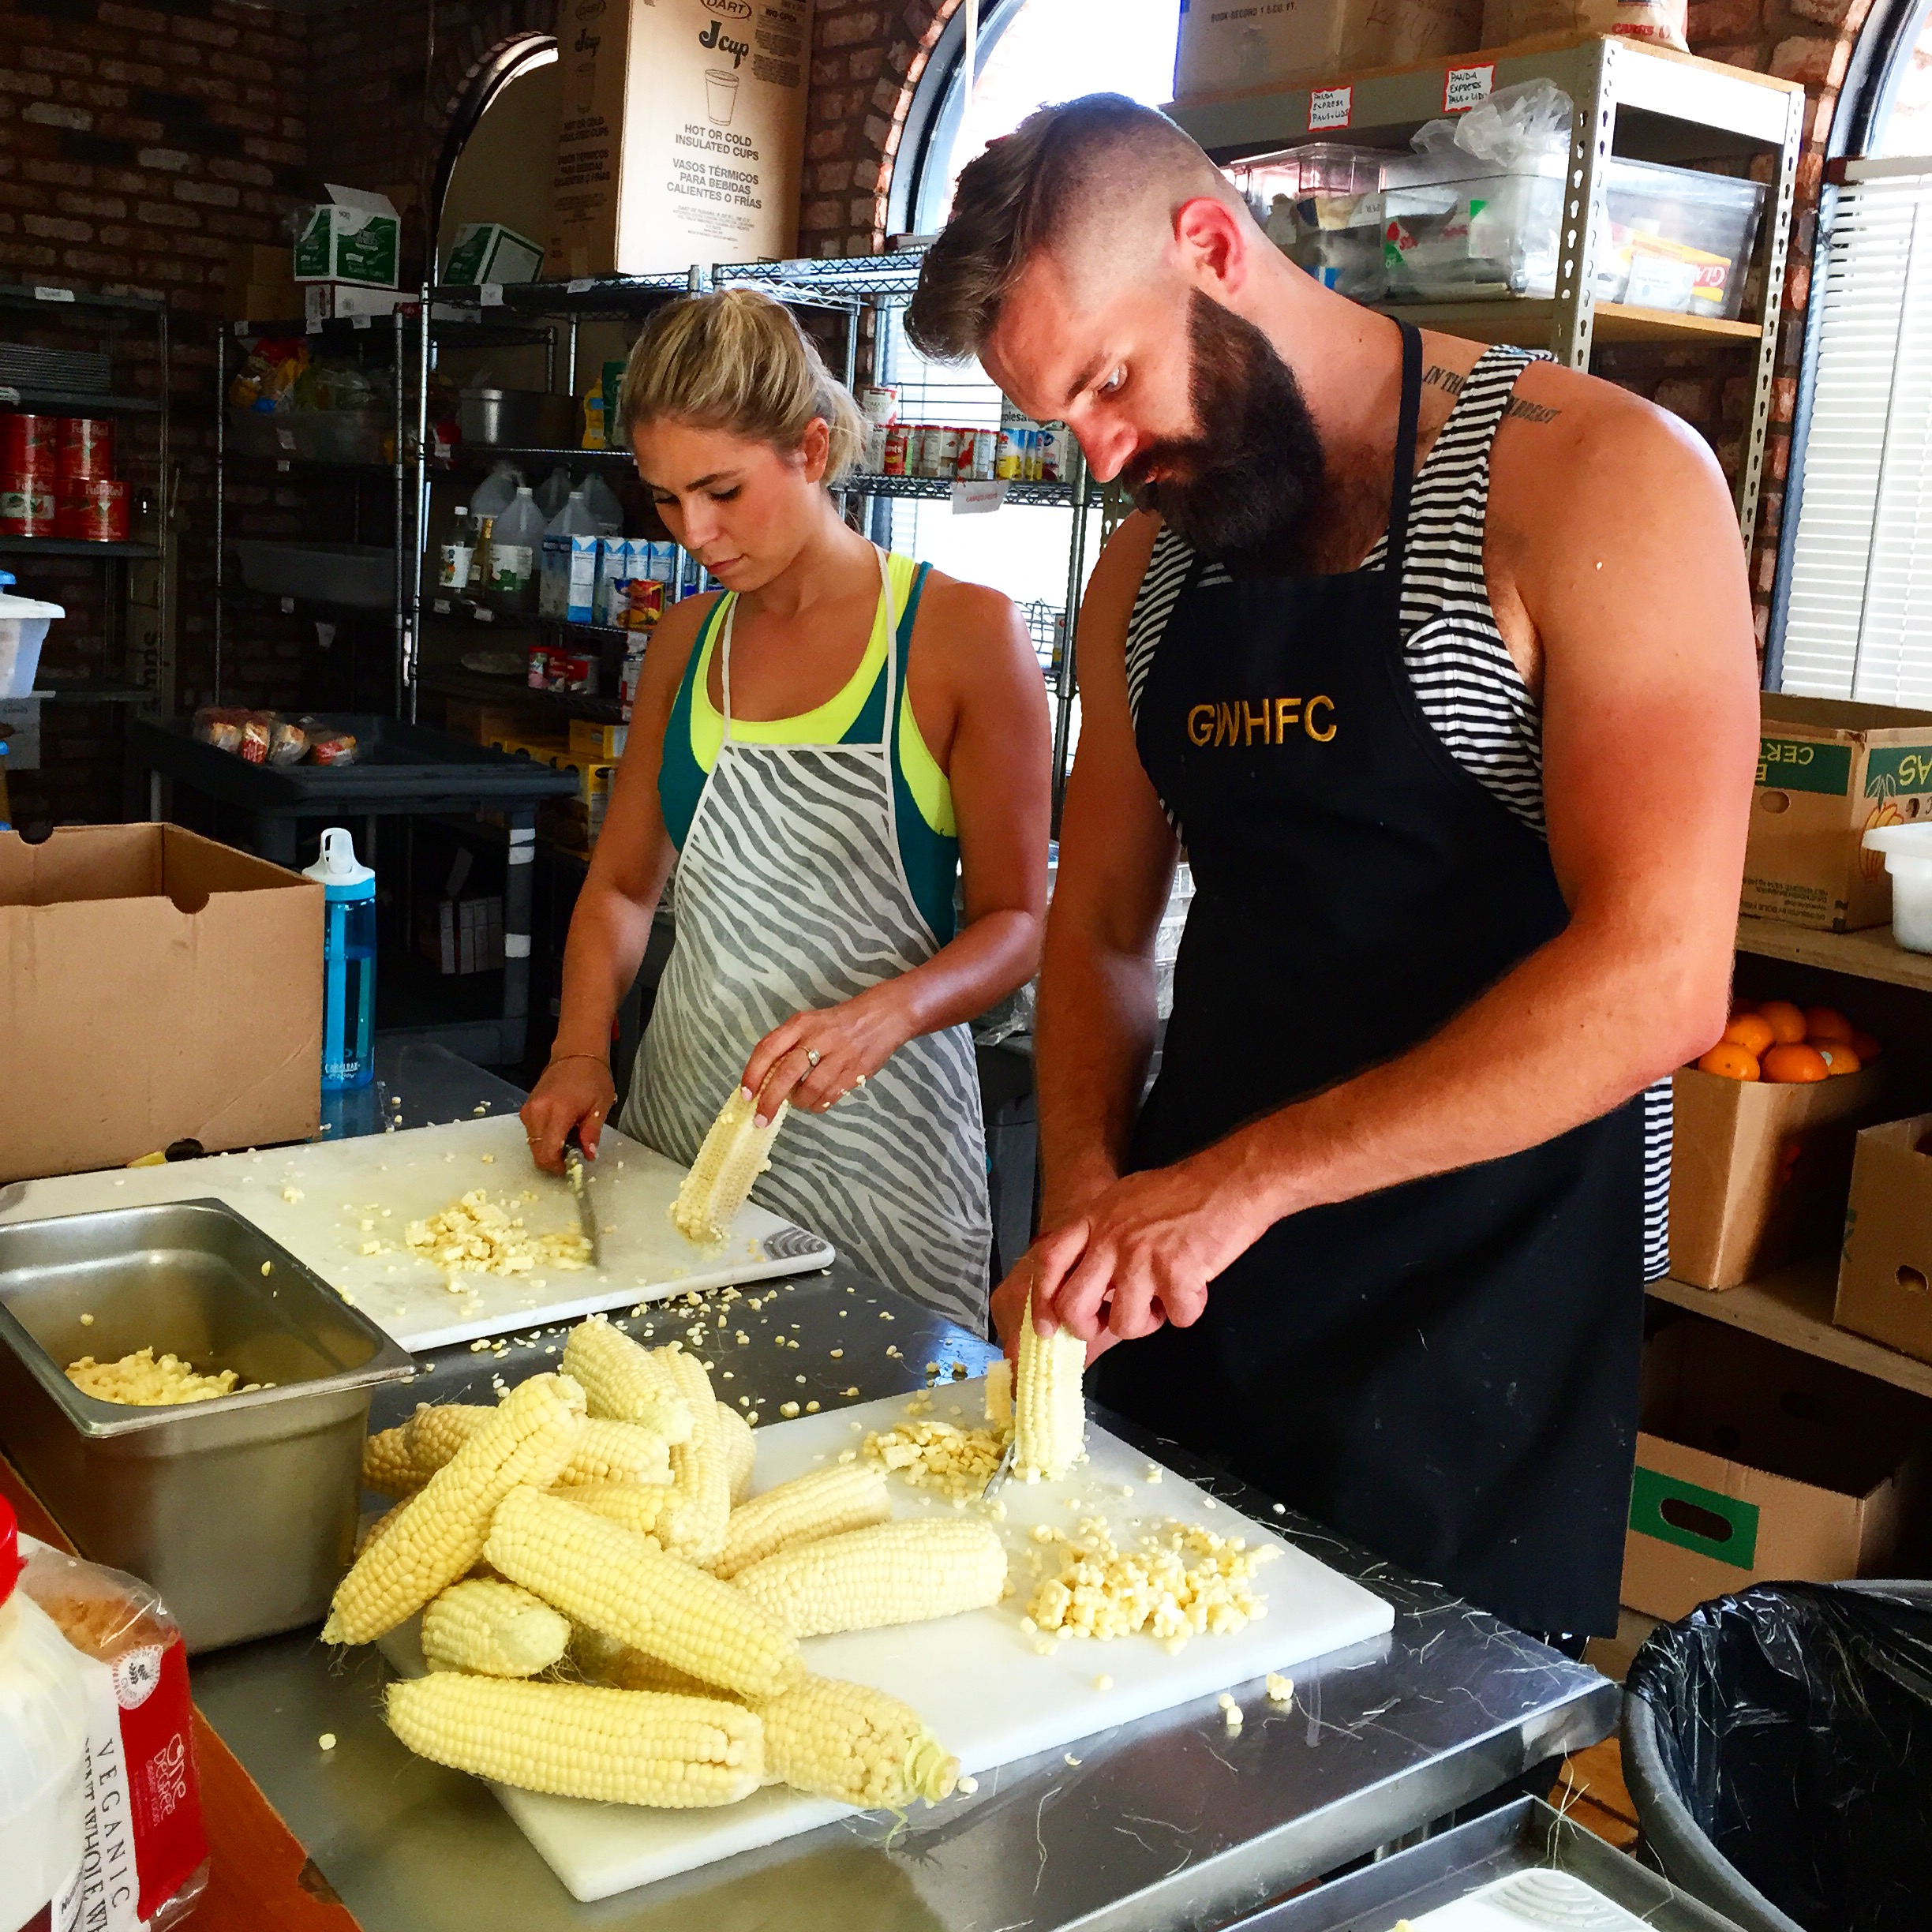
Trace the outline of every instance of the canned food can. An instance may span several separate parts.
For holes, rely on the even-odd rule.
[[[1065,459],[1066,431],[1062,425],[1046,426],[1039,432],[1041,454],[1041,481],[1056,482],[1065,480],[1067,466]]]
[[[997,436],[994,474],[996,477],[1004,480],[1024,480],[1025,474],[1024,431],[1002,426]]]
[[[0,479],[0,534],[23,537],[47,537],[56,534],[57,514],[53,479],[35,475],[15,475]]]
[[[953,479],[957,473],[961,432],[957,427],[941,426],[930,430],[930,466],[927,474],[942,479]]]
[[[62,485],[56,514],[56,534],[70,540],[86,541],[125,541],[129,535],[129,485],[124,481],[99,478],[69,481]]]
[[[54,477],[58,474],[61,419],[49,416],[21,414],[0,416],[0,478]]]
[[[973,443],[970,469],[967,469],[963,451],[961,475],[969,475],[973,480],[992,480],[994,477],[999,433],[992,429],[980,429],[973,432]]]
[[[956,477],[966,478],[971,476],[979,432],[974,428],[964,427],[955,431],[956,444],[953,473]]]
[[[1046,431],[1035,428],[1025,432],[1026,466],[1025,474],[1028,481],[1043,481],[1044,473]]]
[[[910,473],[908,458],[909,430],[907,425],[896,423],[887,429],[880,474],[888,476],[904,477]]]
[[[868,424],[876,427],[891,425],[897,417],[898,392],[895,386],[871,384],[860,387],[856,399]]]
[[[883,474],[887,440],[891,432],[889,426],[882,423],[869,423],[867,428],[864,451],[860,466],[866,474],[875,475]]]
[[[69,417],[60,419],[57,475],[64,481],[108,478],[113,473],[114,426],[110,419]]]

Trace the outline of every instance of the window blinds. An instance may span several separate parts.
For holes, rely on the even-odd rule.
[[[1792,552],[1781,683],[1785,692],[1932,707],[1932,158],[1850,163],[1831,213],[1828,253],[1814,299],[1822,301],[1799,519]]]

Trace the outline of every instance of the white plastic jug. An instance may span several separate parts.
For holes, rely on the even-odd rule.
[[[1900,948],[1932,954],[1932,821],[1873,828],[1863,833],[1863,845],[1883,853],[1892,885],[1893,936]]]
[[[586,504],[596,523],[599,534],[611,537],[620,535],[623,530],[623,511],[622,504],[611,487],[593,470],[587,477],[582,492]]]
[[[523,480],[522,473],[516,465],[507,459],[498,462],[472,495],[469,507],[474,517],[497,517],[510,507]]]
[[[554,466],[550,474],[534,492],[535,500],[546,519],[552,519],[561,511],[573,488],[569,470],[561,463]]]
[[[12,574],[0,570],[0,699],[24,697],[31,693],[37,672],[43,643],[51,621],[66,616],[64,606],[12,595],[10,589],[16,581]]]
[[[528,613],[534,605],[537,571],[544,541],[545,525],[530,485],[519,485],[511,506],[496,518],[492,535],[490,594],[497,608],[508,613]]]
[[[84,1754],[87,1739],[87,1690],[80,1659],[46,1613],[15,1587],[21,1567],[15,1518],[4,1496],[0,1498],[0,1926],[23,1926],[72,1892],[85,1848]],[[66,1924],[66,1915],[56,1910],[52,1923]]]

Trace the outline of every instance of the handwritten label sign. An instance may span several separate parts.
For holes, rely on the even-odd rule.
[[[502,285],[496,283],[485,283],[479,286],[479,298],[481,305],[484,307],[503,306],[504,294]]]
[[[1493,90],[1495,68],[1493,63],[1466,67],[1451,67],[1446,70],[1443,96],[1443,112],[1450,114],[1466,111],[1488,99]]]
[[[1310,96],[1308,125],[1311,133],[1347,129],[1352,118],[1352,84],[1314,89]]]
[[[990,513],[1000,508],[1007,499],[1009,481],[1002,480],[974,480],[956,482],[951,490],[951,507],[954,515],[971,515]]]

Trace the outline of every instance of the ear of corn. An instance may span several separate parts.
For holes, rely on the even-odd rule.
[[[424,1479],[417,1473],[414,1459],[408,1447],[406,1425],[370,1435],[364,1442],[361,1476],[362,1487],[385,1496],[401,1498],[420,1487]]]
[[[424,1613],[421,1645],[429,1668],[468,1671],[502,1678],[526,1678],[552,1667],[564,1655],[571,1631],[569,1621],[532,1593],[512,1583],[471,1578],[452,1585],[431,1601]]]
[[[740,1090],[734,1090],[710,1127],[670,1212],[674,1225],[688,1238],[698,1243],[717,1244],[725,1239],[733,1219],[748,1198],[757,1178],[770,1164],[770,1148],[789,1110],[789,1102],[781,1102],[772,1119],[762,1129],[755,1125],[756,1102],[745,1100]]]
[[[326,1642],[370,1642],[399,1623],[470,1570],[480,1556],[497,1505],[520,1484],[545,1487],[556,1480],[573,1447],[583,1406],[582,1390],[567,1376],[541,1374],[519,1385],[483,1427],[405,1506],[393,1524],[365,1551],[337,1588],[323,1634]]]
[[[1013,1363],[1003,1355],[990,1365],[986,1374],[984,1387],[984,1419],[988,1427],[1002,1431],[1013,1426]]]
[[[990,1524],[960,1518],[925,1518],[886,1523],[780,1549],[739,1572],[732,1584],[800,1638],[936,1619],[999,1602],[1005,1583],[1007,1559],[998,1534]]]
[[[723,1700],[674,1697],[589,1686],[511,1681],[447,1672],[391,1684],[387,1693],[386,1718],[399,1739],[418,1755],[517,1788],[612,1803],[683,1808],[739,1802],[758,1788],[764,1774],[762,1723],[753,1713]]]
[[[713,1567],[715,1574],[728,1579],[781,1548],[887,1522],[891,1515],[890,1499],[884,1473],[871,1465],[832,1464],[775,1488],[733,1510],[729,1518],[723,1552]]]
[[[561,1368],[584,1387],[590,1415],[628,1422],[653,1431],[672,1447],[691,1438],[695,1418],[672,1373],[654,1351],[646,1350],[601,1316],[594,1316],[571,1328],[566,1342]]]
[[[590,1417],[581,1426],[573,1451],[558,1480],[565,1485],[615,1481],[668,1482],[670,1479],[668,1447],[662,1436],[635,1424]],[[414,1462],[416,1483],[427,1481],[496,1411],[479,1404],[421,1405],[402,1432]]]
[[[721,1401],[716,1404],[716,1422],[719,1440],[725,1456],[729,1477],[730,1501],[734,1508],[747,1496],[755,1465],[756,1449],[754,1432],[740,1413]]]
[[[402,1429],[404,1441],[417,1473],[416,1479],[420,1484],[449,1462],[477,1429],[487,1424],[496,1410],[488,1405],[451,1403],[420,1404]]]
[[[915,1711],[897,1698],[867,1687],[808,1675],[791,1690],[758,1706],[769,1773],[795,1788],[864,1808],[904,1809],[916,1797],[931,1805],[952,1793],[960,1769]]]
[[[591,1511],[635,1534],[651,1539],[661,1548],[671,1528],[667,1519],[676,1492],[673,1485],[590,1484],[556,1489],[552,1492],[561,1499]]]
[[[1016,1438],[1015,1473],[1027,1481],[1062,1477],[1083,1451],[1085,1415],[1081,1387],[1085,1363],[1085,1344],[1077,1335],[1060,1327],[1050,1339],[1042,1339],[1035,1330],[1030,1297],[1020,1334],[1013,1394]]]
[[[717,1579],[653,1547],[651,1542],[590,1510],[531,1488],[506,1496],[497,1511],[484,1552],[492,1566],[571,1618],[698,1677],[754,1699],[774,1695],[795,1679],[801,1668],[797,1645],[780,1619]]]
[[[672,1495],[657,1531],[665,1548],[702,1567],[710,1567],[723,1548],[730,1511],[730,1470],[724,1447],[714,1432],[711,1440],[701,1443],[695,1439],[672,1451]]]
[[[717,1696],[717,1689],[631,1646],[617,1645],[604,1654],[593,1675],[597,1680],[618,1688],[682,1695]]]
[[[354,1555],[358,1559],[374,1542],[393,1527],[405,1510],[410,1496],[405,1496],[360,1530],[355,1544]]]
[[[716,1395],[702,1363],[676,1340],[645,1353],[687,1405],[693,1420],[689,1440],[707,1442],[717,1433]]]

